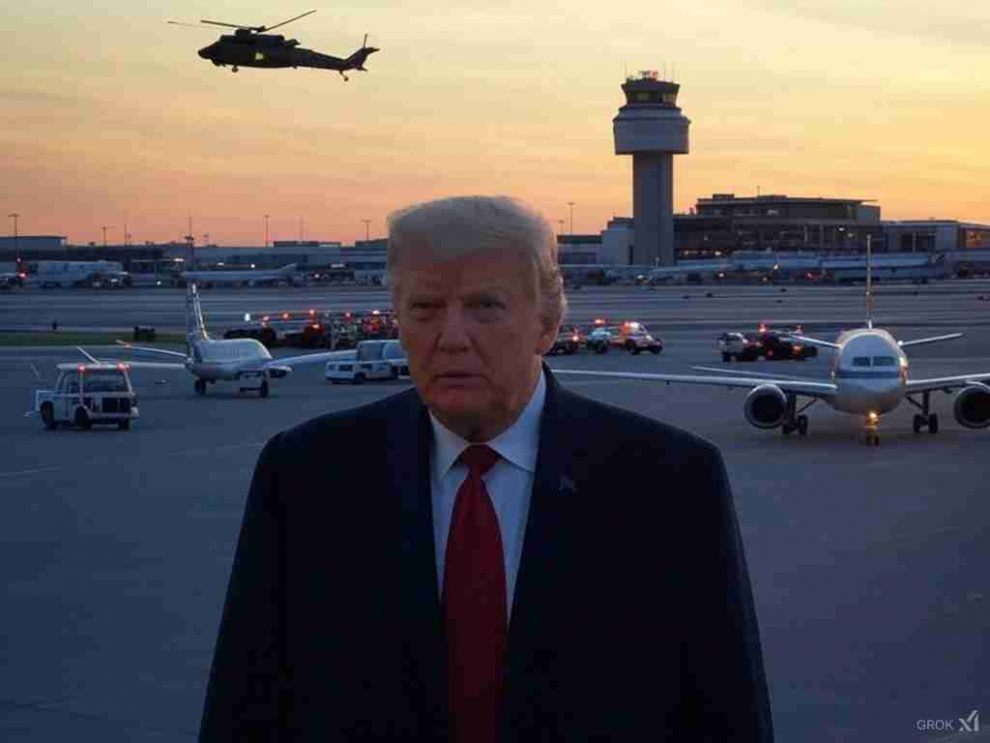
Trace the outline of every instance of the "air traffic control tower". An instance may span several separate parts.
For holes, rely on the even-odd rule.
[[[622,86],[627,101],[613,120],[616,155],[633,155],[633,201],[634,241],[632,252],[632,264],[674,266],[673,191],[673,155],[688,153],[688,131],[690,122],[676,105],[679,84],[658,79],[657,71],[642,71],[638,77],[629,77]]]

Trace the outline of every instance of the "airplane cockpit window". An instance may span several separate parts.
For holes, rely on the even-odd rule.
[[[873,359],[873,366],[877,367],[890,366],[897,366],[897,361],[896,357],[892,356],[874,356]]]
[[[870,357],[864,356],[858,356],[853,358],[853,367],[871,367],[871,361]]]

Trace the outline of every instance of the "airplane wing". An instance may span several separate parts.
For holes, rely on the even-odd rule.
[[[743,375],[733,376],[711,376],[664,374],[633,372],[606,372],[564,369],[551,367],[554,374],[571,374],[597,377],[630,379],[676,383],[747,388],[751,389],[762,385],[773,384],[786,392],[818,398],[826,398],[834,396],[837,389],[835,384],[829,382],[803,381],[770,376],[760,377]]]
[[[963,337],[963,333],[959,332],[955,333],[906,341],[898,341],[898,346],[902,347],[907,347],[932,343],[955,339]]]
[[[795,334],[788,334],[785,336],[781,336],[788,341],[794,341],[806,344],[811,345],[835,349],[839,348],[839,344],[828,341]]]
[[[804,376],[800,376],[780,374],[771,374],[749,371],[748,369],[743,376],[750,377],[759,377],[773,379],[804,381],[812,381],[810,382],[821,381]],[[709,372],[714,372],[720,375],[728,374],[724,368],[701,366],[691,366],[693,370]]]
[[[151,347],[136,346],[127,342],[120,340],[116,340],[117,344],[129,349],[161,354],[180,358],[187,359],[188,355],[184,353]]]
[[[142,368],[157,369],[180,369],[184,370],[188,368],[183,364],[167,362],[148,362],[125,360],[115,360],[115,363],[122,363],[128,367],[138,369]]]
[[[905,393],[914,393],[938,390],[949,390],[966,386],[972,383],[985,383],[990,382],[990,373],[976,373],[974,374],[935,378],[910,380],[906,384]]]
[[[328,351],[292,356],[285,356],[272,358],[264,364],[264,367],[272,367],[291,366],[316,363],[326,363],[327,361],[340,359],[339,351]]]
[[[92,363],[118,364],[123,364],[133,368],[175,369],[186,369],[185,364],[166,362],[155,362],[133,361],[125,359],[98,359],[80,347],[76,348]]]

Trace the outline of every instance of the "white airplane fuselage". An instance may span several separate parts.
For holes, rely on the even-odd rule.
[[[837,388],[836,394],[826,401],[834,408],[840,411],[853,414],[886,413],[898,407],[905,397],[909,366],[907,356],[888,331],[871,328],[862,328],[842,333],[836,342],[839,347],[835,351],[830,370],[830,378]]]
[[[234,380],[249,376],[262,376],[254,371],[244,372],[273,358],[266,347],[256,339],[244,338],[223,340],[197,339],[190,342],[190,358],[186,363],[187,369],[198,378],[208,381]]]

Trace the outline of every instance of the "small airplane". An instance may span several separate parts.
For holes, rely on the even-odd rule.
[[[157,348],[138,346],[122,341],[117,343],[129,349],[154,353],[175,359],[171,362],[151,362],[114,359],[96,359],[82,349],[78,349],[94,363],[122,363],[131,368],[186,369],[195,377],[194,388],[197,395],[205,395],[207,386],[218,381],[239,381],[247,379],[259,379],[261,384],[256,388],[241,388],[241,391],[256,389],[262,398],[269,397],[269,379],[286,377],[298,365],[325,362],[335,357],[332,351],[293,356],[273,358],[266,347],[254,338],[211,339],[207,332],[197,289],[194,283],[189,285],[186,298],[186,331],[188,353],[184,353]]]
[[[299,47],[296,39],[287,39],[283,36],[265,33],[316,12],[312,10],[269,27],[263,26],[248,26],[201,19],[202,24],[235,28],[235,33],[222,35],[217,41],[199,50],[198,55],[220,67],[230,65],[233,72],[237,72],[240,66],[262,68],[310,67],[338,71],[347,82],[346,71],[355,70],[366,71],[364,64],[368,56],[380,50],[367,45],[367,33],[361,47],[346,58],[342,58]],[[169,24],[202,28],[194,24],[168,21]]]
[[[802,437],[808,433],[808,417],[803,412],[820,400],[841,412],[864,416],[866,445],[879,446],[879,416],[895,409],[905,400],[920,411],[913,417],[913,431],[918,434],[923,428],[933,435],[938,432],[938,415],[931,411],[931,392],[941,390],[948,392],[958,389],[953,406],[954,419],[963,427],[981,430],[990,425],[990,372],[957,375],[924,379],[909,379],[909,363],[904,348],[959,338],[962,332],[898,342],[888,331],[873,327],[872,258],[869,236],[867,242],[867,310],[866,327],[842,332],[834,342],[796,334],[789,335],[792,340],[829,349],[834,351],[828,380],[820,380],[777,374],[748,373],[728,376],[721,370],[698,366],[695,370],[723,372],[718,376],[585,371],[554,368],[554,373],[744,388],[751,389],[744,402],[744,414],[748,422],[760,429],[780,428],[784,437],[795,431]],[[798,397],[810,399],[799,408]]]
[[[188,270],[181,273],[179,277],[188,282],[196,282],[200,286],[207,287],[215,285],[242,285],[253,286],[267,284],[273,284],[283,281],[291,283],[296,274],[297,264],[293,263],[274,270]]]

